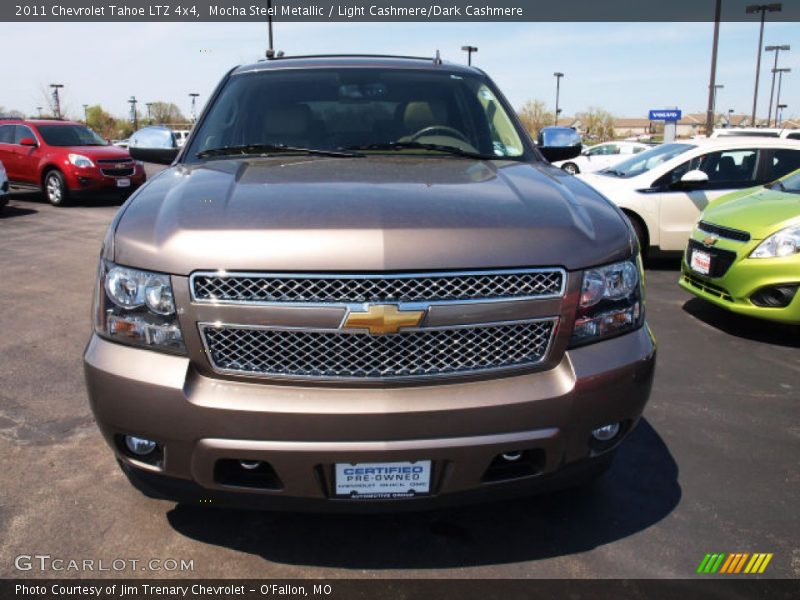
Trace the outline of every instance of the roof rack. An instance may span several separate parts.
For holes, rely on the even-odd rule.
[[[432,57],[428,57],[397,55],[375,54],[313,54],[311,55],[291,55],[275,56],[274,60],[312,59],[319,58],[384,58],[405,59],[427,61],[431,61],[435,59]]]

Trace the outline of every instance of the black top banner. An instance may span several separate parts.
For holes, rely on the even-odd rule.
[[[312,22],[371,22],[484,22],[488,21],[531,22],[701,22],[714,20],[716,0],[443,0],[288,0],[123,0],[4,0],[0,5],[0,22],[144,22],[148,21],[215,22],[264,22],[271,16],[275,21]],[[747,7],[753,5],[752,0],[722,0],[721,21],[759,21],[761,12],[747,12]],[[800,22],[800,0],[783,0],[783,3],[770,3],[766,17],[769,21]]]

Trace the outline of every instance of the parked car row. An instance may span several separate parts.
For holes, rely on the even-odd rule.
[[[0,160],[5,166],[8,178],[15,187],[42,190],[53,206],[63,206],[76,197],[110,193],[120,196],[128,196],[146,181],[146,177],[143,164],[132,159],[126,150],[110,144],[85,125],[76,122],[48,120],[1,119],[0,124]]]
[[[572,159],[554,162],[553,164],[572,174],[592,172],[609,167],[627,158],[631,155],[644,151],[652,147],[651,145],[639,142],[625,141],[613,141],[599,144],[583,149],[581,155]]]

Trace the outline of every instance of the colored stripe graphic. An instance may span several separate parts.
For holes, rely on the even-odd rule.
[[[729,554],[723,553],[707,553],[698,566],[696,572],[704,574],[759,574],[764,573],[767,566],[773,557],[773,553],[733,553]]]

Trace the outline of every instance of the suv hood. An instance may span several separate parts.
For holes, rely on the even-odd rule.
[[[483,161],[460,158],[401,157],[335,158],[305,156],[214,161],[196,165],[178,165],[160,173],[130,199],[117,223],[113,248],[106,256],[124,265],[183,275],[202,269],[277,271],[369,271],[436,270],[542,266],[562,266],[571,270],[621,260],[632,255],[633,241],[623,214],[590,187],[552,166],[508,161]]]
[[[762,239],[795,222],[800,222],[800,194],[775,191],[760,186],[724,196],[713,202],[704,212],[701,219],[713,224],[749,232],[753,239]]]

